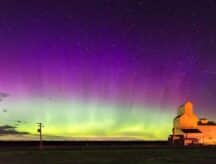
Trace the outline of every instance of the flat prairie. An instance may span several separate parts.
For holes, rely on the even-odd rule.
[[[36,149],[28,148],[8,148],[0,149],[0,163],[3,164],[143,164],[147,163],[152,164],[156,163],[161,164],[173,163],[192,164],[216,164],[216,148],[214,147],[166,147],[162,147],[158,146],[153,148],[149,147],[144,148],[144,147],[136,149],[135,147],[127,149],[126,147],[122,148],[117,147],[106,149],[105,147],[101,148],[95,147],[88,148],[66,149],[61,148],[61,149],[56,148],[40,150]]]

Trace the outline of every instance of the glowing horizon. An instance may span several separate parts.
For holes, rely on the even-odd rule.
[[[171,127],[170,121],[172,121],[172,117],[169,115],[161,113],[159,121],[156,114],[157,113],[150,113],[148,108],[144,108],[141,106],[136,106],[130,107],[118,105],[110,105],[90,102],[87,104],[83,104],[77,101],[74,102],[68,101],[49,102],[38,99],[36,102],[27,102],[19,100],[11,104],[14,104],[7,107],[20,112],[18,112],[14,115],[9,111],[5,115],[9,118],[8,123],[18,120],[22,120],[24,123],[19,125],[17,129],[19,131],[23,131],[28,132],[32,135],[36,135],[37,122],[41,122],[45,125],[44,132],[43,130],[45,136],[57,136],[58,140],[61,136],[70,139],[80,138],[93,139],[108,139],[117,138],[122,140],[126,139],[141,140],[153,140],[166,139]],[[150,109],[156,112],[160,112],[160,109]],[[31,113],[31,118],[28,118],[29,113]],[[53,116],[49,116],[51,112]],[[158,130],[153,130],[158,127]]]

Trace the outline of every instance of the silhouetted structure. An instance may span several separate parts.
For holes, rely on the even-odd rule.
[[[40,136],[40,149],[43,149],[42,134],[42,127],[43,127],[42,123],[38,123],[38,127],[39,126],[38,130],[37,130]]]

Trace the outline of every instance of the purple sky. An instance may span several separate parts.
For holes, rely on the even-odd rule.
[[[91,1],[83,0],[79,2],[61,1],[25,1],[19,2],[2,0],[0,4],[0,91],[7,93],[13,98],[20,97],[27,101],[40,97],[45,98],[80,99],[84,102],[87,101],[123,104],[123,105],[140,104],[144,106],[157,107],[169,113],[170,108],[174,110],[188,99],[195,103],[196,112],[215,120],[216,94],[216,68],[215,64],[216,42],[216,2],[211,0],[183,2],[155,1],[147,2],[140,0],[126,0],[122,1],[106,0],[95,0]]]

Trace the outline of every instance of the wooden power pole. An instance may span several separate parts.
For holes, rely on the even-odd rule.
[[[42,130],[43,124],[41,123],[37,123],[39,127],[38,128],[37,130],[39,134],[40,138],[40,150],[44,149],[43,148],[42,135]]]

